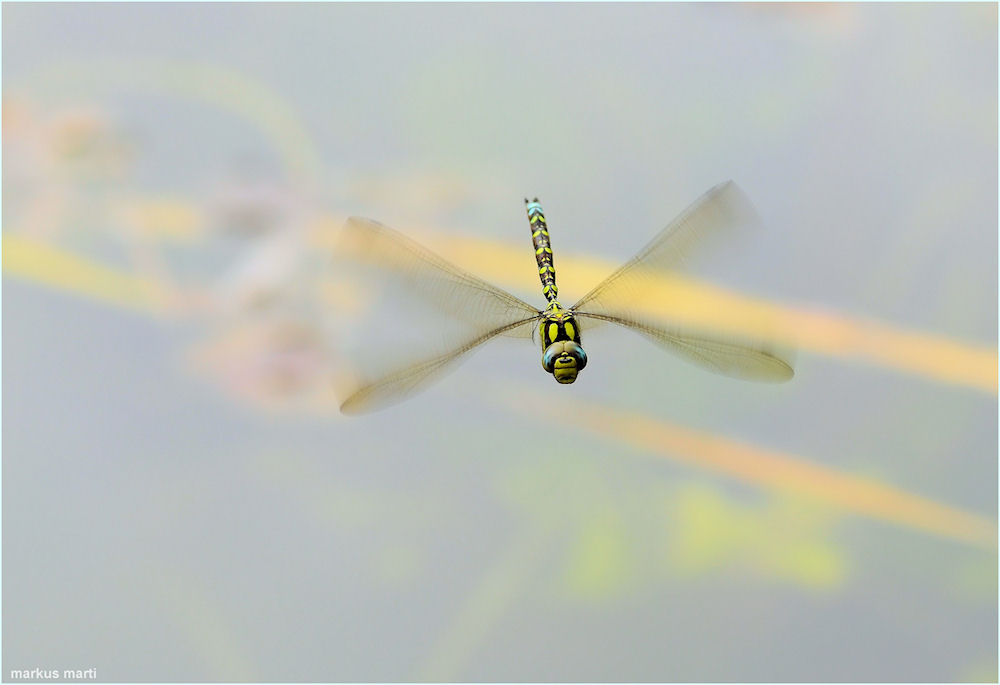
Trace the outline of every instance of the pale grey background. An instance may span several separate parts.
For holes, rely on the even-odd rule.
[[[941,681],[997,678],[996,551],[841,512],[809,509],[739,480],[560,426],[558,415],[530,418],[493,399],[513,382],[558,406],[561,391],[538,368],[537,352],[503,342],[488,348],[418,399],[370,417],[350,421],[330,412],[267,411],[186,370],[184,351],[226,325],[209,316],[154,318],[5,276],[3,300],[3,678],[14,668],[97,668],[101,681],[394,681],[420,679],[571,681]],[[521,196],[542,197],[558,250],[622,261],[687,203],[719,180],[735,178],[753,199],[770,228],[754,250],[705,273],[779,301],[995,347],[997,326],[997,17],[995,4],[802,6],[611,4],[235,4],[4,4],[4,97],[31,101],[36,115],[85,104],[108,114],[137,150],[125,191],[207,204],[219,182],[248,163],[311,210],[372,216],[399,228],[428,227],[528,246]],[[590,367],[572,391],[583,399],[785,452],[997,520],[997,406],[994,394],[803,350],[793,384],[774,387],[737,383],[685,366],[624,331],[593,340]],[[169,88],[151,63],[216,69],[207,90],[258,88],[283,132],[293,123],[308,136],[296,167],[273,136],[240,114]],[[689,571],[673,544],[683,534],[674,507],[689,500],[717,512],[724,532],[710,562]],[[220,240],[165,254],[174,275],[191,287],[216,283],[238,249]],[[101,228],[68,221],[52,243],[113,266],[127,264]],[[787,545],[819,544],[839,579],[819,586],[780,570]],[[20,160],[4,156],[4,231],[19,224],[23,189],[10,178]],[[125,65],[150,78],[116,77],[107,65]],[[82,196],[121,189],[80,185]]]

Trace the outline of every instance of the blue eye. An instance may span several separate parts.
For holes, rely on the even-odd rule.
[[[543,355],[543,367],[546,371],[551,373],[553,371],[555,360],[562,352],[561,345],[556,344],[548,346]]]
[[[577,360],[578,370],[582,370],[587,364],[587,355],[583,348],[575,342],[570,341],[565,343],[565,351],[567,352]]]

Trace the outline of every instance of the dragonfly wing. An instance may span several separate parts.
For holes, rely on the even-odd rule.
[[[769,382],[783,382],[789,380],[795,375],[789,354],[767,343],[732,339],[686,330],[680,327],[661,326],[630,319],[580,312],[576,312],[578,317],[608,321],[636,331],[660,346],[699,366],[719,374],[749,380]]]
[[[381,272],[385,279],[403,285],[409,295],[418,297],[449,317],[464,321],[482,332],[496,328],[504,328],[508,323],[539,315],[539,310],[511,294],[469,273],[396,231],[375,221],[358,217],[352,217],[346,222],[336,249],[337,255],[365,265]],[[531,332],[516,327],[501,334],[510,337],[531,337]]]
[[[637,331],[659,345],[698,365],[721,374],[753,380],[782,381],[790,379],[794,374],[788,353],[771,343],[728,338],[724,335],[696,330],[683,324],[651,319],[648,300],[671,275],[682,268],[686,259],[705,243],[738,233],[739,229],[758,225],[759,219],[749,200],[732,180],[712,188],[687,208],[638,253],[573,306],[574,314],[590,323],[589,328],[602,321],[611,322]]]
[[[376,410],[403,400],[420,391],[440,378],[453,368],[463,357],[488,340],[501,334],[516,333],[517,337],[522,337],[526,332],[529,336],[537,320],[537,316],[484,334],[440,355],[414,363],[390,372],[375,380],[358,382],[347,392],[342,392],[342,396],[346,396],[340,407],[342,414],[361,414]]]
[[[711,188],[673,220],[638,253],[576,303],[571,309],[602,313],[610,313],[621,310],[621,305],[633,295],[640,295],[644,279],[677,269],[697,246],[741,227],[754,224],[759,221],[751,203],[735,183],[728,181]]]
[[[341,233],[335,251],[339,276],[370,301],[374,295],[382,299],[373,306],[355,307],[355,311],[344,311],[338,321],[342,363],[334,379],[344,413],[361,413],[377,409],[410,396],[432,383],[478,346],[499,335],[529,339],[541,312],[518,298],[478,278],[391,229],[368,219],[350,218]]]

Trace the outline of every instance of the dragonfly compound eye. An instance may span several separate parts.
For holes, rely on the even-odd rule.
[[[577,363],[577,369],[581,370],[586,367],[588,359],[585,350],[577,342],[568,341],[564,343],[564,352],[575,358]]]
[[[563,343],[557,342],[547,347],[543,354],[542,363],[543,367],[547,372],[552,373],[554,372],[555,364],[556,359],[563,353]]]

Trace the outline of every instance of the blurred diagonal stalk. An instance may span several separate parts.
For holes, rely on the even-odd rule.
[[[658,456],[725,474],[770,490],[814,498],[844,511],[895,524],[986,549],[996,549],[998,530],[995,522],[983,516],[951,507],[922,496],[909,493],[873,479],[842,473],[796,456],[689,429],[639,414],[567,398],[561,414],[563,420],[583,430],[621,442]],[[526,389],[512,389],[504,399],[504,407],[534,417],[547,408]]]
[[[156,313],[164,303],[160,287],[155,281],[111,268],[37,241],[5,233],[2,240],[2,264],[4,277],[14,277],[75,293],[121,307],[146,313]]]
[[[998,388],[997,345],[972,344],[925,332],[910,331],[875,321],[842,315],[812,307],[792,307],[749,296],[688,278],[650,278],[642,299],[630,304],[650,316],[701,326],[707,329],[754,338],[765,337],[822,355],[861,360],[946,383],[964,386],[996,395]],[[448,258],[486,279],[508,288],[523,286],[516,275],[526,271],[524,251],[499,242],[448,235],[447,239],[431,237],[435,248]],[[607,260],[569,255],[560,257],[560,275],[565,281],[561,290],[583,292],[619,266]]]
[[[929,333],[910,331],[879,322],[812,309],[788,307],[687,278],[650,279],[649,291],[637,306],[652,316],[752,338],[767,337],[822,355],[861,360],[938,381],[996,395],[998,378],[997,346],[968,343]],[[155,283],[93,264],[56,248],[5,233],[3,239],[4,273],[86,294],[118,305],[154,307],[156,301],[137,294],[156,292]],[[512,290],[534,288],[532,269],[525,267],[525,251],[496,241],[427,234],[426,242],[449,259],[481,277]],[[561,273],[566,273],[567,291],[575,284],[596,283],[615,267],[610,261],[572,256],[561,258]],[[312,239],[315,248],[328,249],[341,222],[327,215],[315,223]]]

